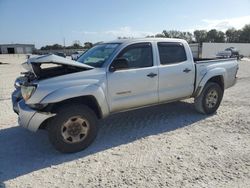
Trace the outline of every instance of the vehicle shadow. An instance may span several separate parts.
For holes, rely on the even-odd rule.
[[[182,101],[173,103],[150,107],[128,112],[121,113],[110,117],[100,122],[100,128],[97,138],[93,144],[84,151],[72,154],[63,154],[56,151],[53,148],[49,143],[46,131],[38,131],[37,133],[33,133],[18,126],[11,128],[0,130],[0,182],[2,182],[24,175],[28,173],[48,167],[77,159],[121,145],[126,144],[145,137],[164,133],[188,126],[207,117],[207,116],[199,114],[195,111],[192,104],[187,102]]]

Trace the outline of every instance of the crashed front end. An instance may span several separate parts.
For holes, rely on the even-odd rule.
[[[20,73],[24,75],[17,78],[14,85],[16,90],[12,94],[12,103],[14,112],[18,114],[18,121],[19,125],[28,129],[34,131],[38,130],[41,124],[46,120],[56,115],[44,110],[48,104],[41,104],[40,98],[32,97],[36,91],[39,86],[39,81],[48,79],[54,77],[60,76],[77,72],[92,68],[89,66],[80,64],[74,61],[54,55],[44,55],[46,56],[41,56],[29,59],[28,61],[22,64],[26,72]],[[50,67],[42,69],[42,64],[57,65]],[[32,98],[32,102],[28,99]]]
[[[19,125],[32,131],[34,131],[38,130],[40,126],[45,120],[50,118],[54,116],[56,114],[53,114],[46,112],[39,111],[39,109],[43,109],[45,106],[38,105],[34,104],[26,104],[26,100],[28,100],[32,95],[35,91],[36,87],[35,85],[25,85],[28,83],[24,81],[26,77],[20,77],[22,78],[18,78],[15,82],[15,90],[12,94],[12,103],[14,112],[18,114],[18,121]]]

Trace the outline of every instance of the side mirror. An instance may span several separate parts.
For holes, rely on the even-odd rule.
[[[127,69],[128,67],[128,60],[125,58],[118,58],[114,60],[111,65],[109,69],[110,72],[115,72],[116,70]]]

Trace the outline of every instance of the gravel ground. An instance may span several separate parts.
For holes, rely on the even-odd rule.
[[[0,64],[0,187],[124,187],[226,187],[230,188],[235,187],[245,188],[250,186],[250,61],[246,59],[240,62],[239,79],[235,86],[226,90],[222,104],[217,113],[211,116],[197,114],[192,104],[194,100],[189,100],[137,110],[116,115],[102,121],[97,139],[91,146],[84,151],[73,154],[62,154],[54,150],[48,141],[46,131],[32,133],[22,128],[17,126],[17,117],[12,111],[10,97],[13,87],[14,80],[22,70],[20,64],[25,60],[25,56],[1,55],[0,62],[9,64]]]

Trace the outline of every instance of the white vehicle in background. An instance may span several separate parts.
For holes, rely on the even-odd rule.
[[[62,152],[76,152],[82,150],[91,144],[97,135],[97,120],[104,118],[112,114],[137,108],[176,101],[187,98],[194,98],[194,104],[197,111],[204,114],[212,114],[217,110],[223,97],[224,90],[234,85],[236,81],[236,76],[238,68],[238,63],[236,59],[200,59],[194,60],[192,54],[191,50],[187,42],[181,39],[153,38],[146,38],[142,39],[137,39],[119,40],[97,45],[90,49],[76,61],[53,55],[43,56],[29,59],[24,65],[27,71],[24,76],[17,79],[15,83],[16,90],[12,94],[13,109],[19,116],[19,124],[24,127],[32,131],[36,131],[39,129],[47,129],[50,141],[56,149]],[[41,65],[46,63],[58,65],[47,68]]]
[[[84,52],[85,51],[77,51],[71,54],[71,59],[76,61]]]

